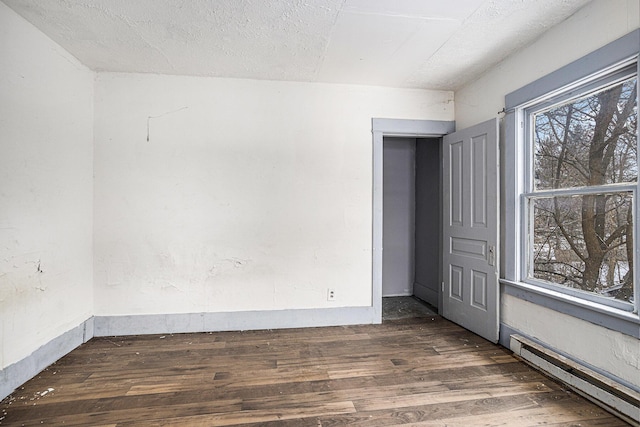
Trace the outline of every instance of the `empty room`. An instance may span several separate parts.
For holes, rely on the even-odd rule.
[[[638,82],[640,43],[640,0],[0,0],[0,426],[204,426],[227,425],[296,426],[640,426],[640,273],[638,154]]]

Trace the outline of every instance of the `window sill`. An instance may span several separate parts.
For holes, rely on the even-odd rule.
[[[500,278],[504,293],[515,297],[595,324],[640,339],[640,318],[637,314],[582,299],[551,290],[520,282],[516,282]]]

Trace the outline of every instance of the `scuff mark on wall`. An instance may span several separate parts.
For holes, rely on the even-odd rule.
[[[161,289],[164,291],[166,291],[170,289],[174,289],[180,292],[184,292],[184,290],[172,283],[162,284]]]
[[[38,259],[36,268],[38,275],[37,279],[38,281],[38,285],[34,288],[39,291],[44,292],[46,291],[47,287],[42,285],[42,278],[40,277],[44,272],[42,268],[41,260],[39,259]]]
[[[118,262],[111,262],[108,266],[106,270],[107,284],[110,286],[120,285],[124,282],[125,272],[125,267],[124,263]]]
[[[630,348],[626,346],[621,345],[617,340],[612,340],[612,351],[619,363],[623,363],[636,369],[640,369],[640,352],[637,351],[637,349]]]
[[[232,263],[234,267],[239,268],[245,265],[248,261],[248,260],[241,259],[237,258],[232,258],[228,259],[224,259],[223,261],[226,261]]]
[[[146,139],[148,143],[150,140],[150,120],[153,119],[160,118],[167,115],[175,113],[188,108],[188,106],[183,106],[183,107],[154,116],[147,116],[147,137]]]
[[[220,260],[220,263],[212,265],[208,270],[209,276],[216,276],[225,272],[233,268],[242,268],[248,265],[252,261],[249,259],[244,259],[232,257],[230,258],[225,258]]]

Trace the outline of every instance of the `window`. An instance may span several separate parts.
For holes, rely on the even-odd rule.
[[[524,109],[527,178],[521,200],[524,216],[523,227],[525,262],[525,281],[544,286],[552,285],[561,286],[563,292],[632,311],[634,296],[633,264],[634,244],[633,234],[635,194],[638,176],[637,163],[637,87],[636,62],[613,71],[607,71],[593,82],[573,88],[566,96],[556,95],[552,101],[545,100]]]
[[[505,101],[507,114],[505,118],[503,252],[510,255],[503,258],[502,282],[507,293],[556,309],[635,336],[640,336],[638,313],[640,294],[638,267],[640,261],[638,175],[638,54],[640,43],[640,29],[508,95]]]

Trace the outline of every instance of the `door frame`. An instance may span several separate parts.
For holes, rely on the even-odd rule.
[[[372,305],[374,312],[374,318],[378,323],[382,323],[382,267],[383,255],[382,251],[383,229],[383,143],[384,137],[440,138],[455,131],[455,121],[416,120],[398,119],[372,118],[373,147],[373,198],[372,239]]]

